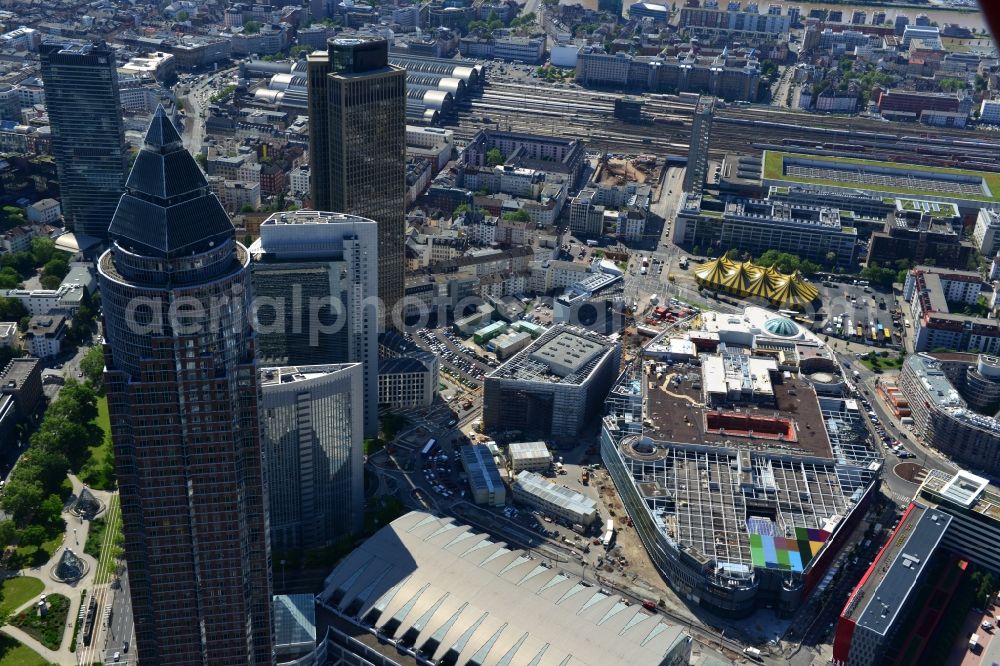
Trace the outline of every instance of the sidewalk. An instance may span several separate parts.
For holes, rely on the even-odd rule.
[[[89,594],[94,594],[93,583],[99,563],[92,557],[82,552],[89,532],[90,523],[65,510],[63,516],[66,523],[66,530],[63,537],[63,543],[46,563],[39,567],[19,570],[15,575],[34,577],[42,581],[44,587],[41,593],[15,610],[13,616],[36,604],[40,595],[61,594],[71,600],[59,650],[54,651],[45,647],[18,628],[10,625],[4,625],[0,631],[31,648],[49,662],[66,666],[78,665],[78,655],[70,650],[73,634],[73,630],[80,607],[82,592],[89,589]],[[83,559],[89,567],[87,573],[76,583],[65,583],[54,580],[51,575],[51,570],[67,547]],[[107,507],[113,492],[89,490]],[[84,485],[76,476],[70,475],[74,497],[79,495]]]

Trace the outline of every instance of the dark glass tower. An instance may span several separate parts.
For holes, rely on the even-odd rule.
[[[52,132],[52,148],[57,166],[64,219],[76,232],[104,239],[108,238],[108,227],[123,190],[128,157],[124,135],[116,63],[113,51],[104,43],[80,46],[57,43],[41,44],[39,52],[46,104]]]
[[[105,323],[106,378],[139,658],[142,663],[164,665],[271,664],[271,588],[266,489],[258,417],[259,385],[254,366],[254,340],[250,324],[249,251],[235,240],[233,225],[161,107],[153,118],[108,231],[113,245],[98,261]]]
[[[388,46],[385,40],[330,39],[326,53],[314,53],[308,57],[308,95],[310,130],[310,172],[313,207],[318,210],[352,214],[373,220],[378,224],[378,293],[388,313],[402,299],[404,291],[404,240],[406,159],[405,149],[406,71],[388,63]]]

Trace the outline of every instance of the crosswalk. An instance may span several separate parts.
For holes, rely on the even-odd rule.
[[[892,493],[888,496],[898,505],[906,505],[912,500],[912,496],[899,493]]]

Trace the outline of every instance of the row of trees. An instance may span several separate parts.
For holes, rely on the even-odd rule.
[[[772,249],[765,252],[756,260],[757,265],[770,266],[774,265],[776,269],[784,273],[790,273],[798,271],[806,275],[814,274],[820,270],[820,265],[810,260],[803,259],[797,255],[790,253],[777,251]],[[831,252],[832,256],[827,257],[829,263],[833,263],[836,259],[836,255]]]
[[[103,438],[103,431],[93,423],[97,413],[97,395],[93,388],[70,379],[61,390],[57,399],[49,406],[37,431],[32,435],[28,449],[21,457],[7,480],[0,505],[11,518],[0,523],[0,542],[38,547],[59,535],[66,527],[61,515],[66,500],[71,492],[71,486],[66,476],[68,470],[78,468],[88,458],[88,445]]]

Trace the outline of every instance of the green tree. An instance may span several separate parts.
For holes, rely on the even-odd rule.
[[[29,314],[23,304],[18,300],[12,298],[0,297],[0,321],[18,321]]]
[[[184,10],[180,10],[176,15],[176,20],[179,22],[185,22],[190,18],[190,14]]]
[[[516,221],[520,221],[525,222],[530,221],[530,215],[526,210],[521,209],[511,212],[505,213],[502,218],[506,220]]]
[[[21,282],[21,276],[10,266],[0,269],[0,289],[12,289],[17,287]]]
[[[59,277],[52,275],[42,275],[39,279],[40,284],[44,289],[48,289],[53,290],[58,288],[62,281]]]
[[[55,244],[52,239],[45,237],[35,237],[31,243],[31,251],[35,265],[39,266],[44,265],[56,256]]]
[[[58,399],[50,406],[49,411],[55,409],[57,414],[65,414],[67,418],[79,424],[88,424],[97,417],[97,395],[94,389],[71,378],[70,377],[60,391]]]
[[[0,267],[10,267],[17,271],[24,279],[33,274],[36,264],[31,253],[23,251],[4,255],[0,259]]]
[[[30,525],[21,530],[19,537],[20,544],[28,546],[40,547],[45,542],[47,537],[46,530],[40,525]]]
[[[63,522],[62,517],[63,503],[59,496],[55,494],[50,494],[39,506],[34,517],[34,521],[38,524],[51,527],[59,527]]]
[[[195,155],[195,159],[203,171],[207,169],[207,158],[205,154],[200,152]]]
[[[23,225],[27,223],[23,210],[15,206],[7,206],[0,207],[0,231],[5,231],[17,226]]]
[[[967,89],[967,84],[964,80],[956,78],[944,78],[939,81],[939,86],[942,91],[949,92],[955,92]]]
[[[105,362],[103,350],[102,346],[95,346],[88,351],[80,361],[80,368],[86,379],[95,389],[99,390],[102,385]]]
[[[893,283],[897,278],[898,271],[888,268],[881,267],[878,263],[873,261],[860,272],[861,277],[870,282],[883,288],[891,288]]]
[[[64,257],[55,257],[43,265],[43,274],[61,279],[67,275],[70,269],[68,263]]]
[[[16,526],[12,520],[4,520],[0,522],[0,544],[12,544],[18,539],[18,531]]]
[[[487,165],[491,167],[501,165],[505,162],[505,157],[501,151],[497,148],[492,148],[486,152]]]
[[[19,475],[12,475],[5,485],[4,493],[0,498],[0,506],[11,515],[15,523],[20,526],[27,525],[30,518],[35,509],[45,497],[44,489],[38,481],[30,480],[22,480]]]
[[[249,20],[251,21],[246,21],[243,25],[243,31],[247,34],[255,34],[260,32],[261,26],[260,22]]]
[[[49,494],[58,490],[71,464],[61,448],[77,445],[69,439],[75,435],[84,437],[82,443],[85,449],[87,434],[78,423],[63,430],[50,430],[36,432],[32,437],[32,447],[22,457],[16,470],[15,478],[39,483],[44,493]],[[48,444],[53,448],[43,448]]]

